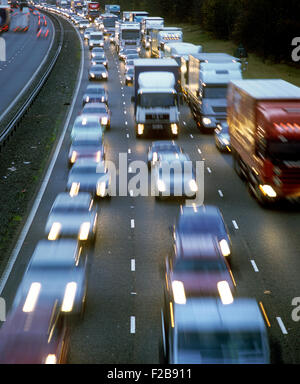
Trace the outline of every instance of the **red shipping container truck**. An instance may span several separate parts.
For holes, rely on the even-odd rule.
[[[280,79],[268,79],[266,80],[238,80],[230,82],[227,97],[228,101],[227,114],[232,151],[235,169],[239,176],[246,180],[250,190],[261,204],[268,204],[283,199],[300,197],[300,88]]]

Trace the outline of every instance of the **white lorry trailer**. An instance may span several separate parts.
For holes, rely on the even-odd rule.
[[[134,62],[134,86],[135,94],[133,98],[135,106],[135,128],[137,137],[141,137],[147,133],[169,134],[174,138],[178,137],[179,129],[178,89],[179,67],[175,60],[169,59],[136,59]]]

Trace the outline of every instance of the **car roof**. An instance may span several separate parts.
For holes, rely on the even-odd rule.
[[[179,249],[177,249],[177,259],[195,259],[218,260],[223,259],[218,243],[216,239],[213,235],[206,234],[204,235],[184,234],[178,239],[177,245],[179,245]]]
[[[81,158],[83,159],[78,159],[74,164],[71,170],[72,173],[72,170],[77,169],[89,167],[90,168],[94,168],[97,174],[97,171],[99,171],[99,173],[103,172],[102,169],[105,169],[105,165],[103,161],[99,163],[96,163],[94,160],[86,158]]]
[[[55,208],[63,206],[79,208],[80,207],[86,207],[88,210],[90,206],[92,201],[92,196],[88,193],[84,192],[80,192],[80,193],[74,196],[70,196],[70,194],[66,192],[65,192],[58,194],[53,204],[53,208]]]
[[[78,254],[79,248],[77,240],[73,239],[60,239],[55,241],[44,240],[40,240],[37,245],[30,261],[30,268],[35,267],[43,268],[48,267],[69,267],[71,268],[75,266],[76,259]]]
[[[83,110],[87,108],[103,108],[107,109],[107,105],[104,103],[91,102],[91,103],[84,104],[86,105],[84,106]]]
[[[188,298],[185,305],[178,304],[174,303],[174,310],[175,326],[180,329],[194,331],[192,330],[201,331],[230,331],[234,332],[243,331],[255,331],[265,329],[265,325],[258,306],[255,299],[245,298],[235,298],[233,303],[228,305],[223,305],[220,299],[206,298]]]
[[[106,92],[106,88],[105,90],[104,86],[98,85],[88,85],[85,92],[86,92],[86,93],[92,89],[96,89],[103,90],[105,92]]]
[[[77,116],[75,120],[74,125],[79,124],[77,125],[82,125],[83,127],[87,124],[84,124],[84,120],[86,120],[86,123],[93,123],[97,125],[101,125],[97,116],[89,115],[88,117],[85,115],[79,115],[81,116]]]

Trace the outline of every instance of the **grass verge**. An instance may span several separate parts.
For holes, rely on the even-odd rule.
[[[280,78],[290,82],[297,86],[300,86],[300,70],[294,65],[280,64],[276,64],[269,61],[265,61],[257,55],[250,53],[248,60],[248,68],[243,74],[244,78]],[[234,55],[234,52],[237,47],[232,41],[218,40],[213,38],[208,34],[202,31],[198,25],[180,24],[176,26],[183,28],[184,41],[203,46],[203,52],[222,52]]]

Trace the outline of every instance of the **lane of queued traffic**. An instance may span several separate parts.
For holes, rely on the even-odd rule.
[[[6,53],[6,61],[0,61],[0,82],[1,86],[0,107],[0,116],[4,114],[26,86],[33,76],[47,55],[54,38],[54,28],[50,18],[46,17],[49,33],[47,37],[37,37],[38,23],[39,18],[37,14],[33,15],[30,11],[29,28],[26,32],[15,32],[11,30],[1,36],[5,39]]]
[[[299,297],[299,280],[297,276],[297,271],[299,267],[299,260],[297,256],[299,244],[295,228],[299,220],[299,207],[294,204],[266,209],[261,207],[250,194],[246,186],[235,173],[233,169],[232,158],[230,154],[220,154],[216,147],[212,136],[193,132],[194,152],[195,157],[199,151],[205,160],[205,186],[210,185],[210,192],[206,192],[205,199],[207,204],[212,202],[221,208],[234,236],[232,241],[237,247],[236,255],[233,259],[233,270],[241,286],[243,295],[247,294],[257,298],[258,302],[262,302],[271,325],[270,329],[271,341],[277,344],[274,351],[275,357],[286,363],[290,362],[297,363],[299,359],[297,354],[298,348],[296,340],[298,331],[297,323],[292,318],[292,312],[295,307],[292,303],[293,298]],[[188,113],[186,119],[186,124],[192,131],[196,125]],[[279,354],[278,349],[281,349],[282,355]]]
[[[162,265],[172,246],[172,237],[170,228],[174,223],[179,212],[180,203],[176,201],[157,202],[154,197],[130,197],[113,197],[98,204],[97,236],[94,251],[89,258],[89,281],[86,310],[83,322],[72,331],[69,358],[69,363],[157,363],[159,359],[158,347],[161,336],[160,312],[163,300],[163,286]],[[290,318],[290,300],[300,287],[296,277],[298,268],[297,249],[297,237],[289,235],[297,223],[297,212],[264,211],[249,195],[246,188],[233,171],[230,155],[222,155],[215,149],[213,136],[199,134],[187,108],[182,106],[181,131],[178,142],[193,160],[205,160],[205,203],[219,206],[222,210],[232,238],[233,246],[232,270],[237,283],[237,295],[255,298],[263,303],[271,325],[269,331],[271,343],[279,343],[283,353],[282,358],[284,362],[298,362],[297,345],[297,329]],[[135,139],[133,109],[131,101],[132,89],[124,86],[124,65],[120,64],[113,47],[107,45],[105,49],[109,60],[109,78],[107,84],[109,95],[109,105],[112,112],[111,130],[105,133],[106,157],[119,167],[119,154],[127,155],[127,160],[122,158],[119,175],[131,174],[130,162],[134,160],[146,160],[147,151],[152,139]],[[37,242],[41,238],[50,208],[57,194],[64,191],[68,174],[67,159],[70,137],[66,135],[52,175],[35,218],[22,248],[16,265],[11,275],[3,296],[10,302],[24,270]],[[88,83],[89,53],[85,48],[84,76],[69,127],[68,134],[77,114],[81,111],[82,95]],[[283,334],[284,329],[282,324],[286,324],[287,335]]]
[[[183,108],[181,132],[178,142],[194,160],[205,159],[205,203],[219,206],[223,212],[232,238],[234,251],[233,266],[233,273],[237,283],[237,296],[253,297],[260,301],[271,326],[269,330],[272,352],[272,361],[297,362],[295,338],[291,333],[289,339],[282,333],[284,329],[278,318],[286,320],[290,309],[288,305],[283,306],[281,301],[285,301],[286,292],[273,298],[270,287],[273,272],[263,275],[263,261],[256,256],[260,253],[255,247],[262,228],[257,226],[256,215],[264,216],[264,211],[247,194],[247,190],[234,173],[228,155],[222,155],[215,149],[213,136],[200,135],[187,108]],[[133,324],[124,331],[128,334],[128,343],[133,341],[129,329],[134,329],[134,345],[132,362],[158,362],[158,343],[161,337],[160,320],[160,311],[162,303],[163,282],[161,274],[161,266],[172,245],[170,227],[174,222],[179,210],[178,202],[155,203],[154,198],[139,198],[131,198],[130,207],[132,211],[129,218],[126,211],[123,222],[131,230],[130,241],[126,255],[125,271],[127,272],[130,264],[134,277],[134,288],[132,292],[134,307],[130,318]],[[126,136],[127,141],[127,151],[131,160],[146,160],[146,153],[151,140],[135,140],[133,110],[130,100],[132,93],[130,87],[121,89],[121,108],[118,112],[121,120],[123,114],[124,129],[118,137],[109,136],[109,142],[115,153]],[[129,354],[123,355],[122,350],[116,357],[115,352],[119,343],[112,333],[93,332],[95,348],[90,361],[98,361],[96,356],[101,356],[100,360],[108,363],[113,355],[116,362],[126,362]],[[78,329],[73,339],[74,345],[72,350],[82,351],[81,343],[85,336],[88,341],[88,327],[84,334]],[[110,277],[104,289],[111,292],[110,300],[111,305],[118,301],[118,296],[114,294],[117,282]],[[128,317],[120,305],[120,311],[108,317],[112,324],[122,322],[122,319]],[[90,286],[95,286],[95,291],[102,291],[103,287],[101,280],[96,273],[90,281]],[[288,279],[295,273],[291,267],[291,275],[287,273],[286,280],[287,286],[297,286]],[[257,212],[251,218],[250,230],[244,221],[249,222],[248,210]],[[120,252],[116,243],[108,250],[112,255]],[[122,275],[124,257],[118,264],[118,277]],[[103,345],[103,340],[107,340],[106,348],[99,348],[97,353],[97,345]],[[123,71],[123,63],[117,75],[122,79]],[[120,207],[120,215],[125,209],[127,202]],[[97,244],[96,253],[103,251],[102,247]],[[102,275],[113,269],[102,269]],[[130,263],[128,259],[128,251],[131,256]],[[114,106],[111,106],[115,119]],[[277,351],[279,346],[283,355]],[[119,66],[116,57],[114,63]],[[245,223],[245,230],[240,230]],[[116,203],[115,199],[109,209]],[[276,237],[280,236],[278,228]],[[93,326],[97,329],[96,320]]]

